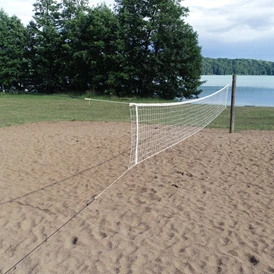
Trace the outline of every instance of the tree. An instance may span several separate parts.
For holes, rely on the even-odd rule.
[[[88,4],[88,0],[63,0],[62,3],[62,18],[63,22],[70,22],[71,20],[76,19],[78,14],[85,11],[89,10]]]
[[[119,50],[119,43],[118,39],[119,27],[117,16],[105,5],[103,4],[93,8],[78,9],[78,12],[64,23],[64,27],[62,31],[63,47],[63,56],[62,63],[67,67],[63,69],[64,75],[66,77],[69,89],[80,90],[84,90],[89,89],[94,91],[99,94],[113,94],[116,92],[115,88],[117,84],[117,80],[119,57],[118,48]]]
[[[200,79],[202,64],[201,48],[198,45],[198,40],[197,33],[193,31],[190,25],[186,24],[183,19],[188,13],[188,9],[181,6],[179,0],[116,0],[116,10],[120,23],[121,33],[124,43],[124,59],[123,70],[126,76],[121,86],[125,93],[143,97],[156,96],[168,99],[172,99],[175,97],[184,97],[188,98],[195,97],[201,92],[197,90],[201,83]]]
[[[63,88],[59,78],[61,69],[59,61],[62,41],[60,36],[61,26],[60,15],[61,3],[59,3],[55,0],[38,0],[33,4],[35,13],[33,17],[34,21],[31,21],[27,27],[29,34],[28,56],[30,60],[30,77],[33,87],[42,92],[52,93]]]
[[[237,59],[219,58],[213,59],[215,58],[211,58],[203,57],[203,74],[206,75],[214,74],[217,75],[230,75],[234,74],[245,75],[274,75],[274,62],[250,59]]]
[[[120,39],[120,27],[118,19],[114,12],[105,5],[103,4],[91,10],[90,11],[87,17],[89,27],[85,34],[90,39],[88,43],[89,44],[88,55],[91,61],[91,65],[90,69],[91,75],[91,89],[100,94],[115,95],[119,95],[119,87],[120,79],[123,75],[121,69],[122,67],[123,57],[121,53],[123,49],[123,45]]]
[[[24,57],[24,53],[25,47],[27,43],[27,32],[25,28],[19,19],[15,16],[9,17],[2,8],[0,11],[0,68],[1,66],[0,75],[0,88],[5,89],[23,89],[26,75],[25,73],[25,69],[27,61]]]
[[[88,0],[62,0],[61,23],[60,34],[61,44],[61,48],[59,53],[60,57],[59,61],[61,68],[60,77],[62,80],[62,84],[63,88],[67,91],[72,90],[82,91],[88,89],[88,78],[89,66],[86,62],[86,53],[85,55],[86,48],[85,41],[82,40],[83,25],[82,25],[89,10],[88,4]]]

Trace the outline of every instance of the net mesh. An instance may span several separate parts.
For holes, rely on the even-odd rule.
[[[130,104],[131,122],[131,153],[130,157],[129,168],[168,148],[193,135],[205,127],[211,122],[226,108],[229,84],[211,95],[198,99],[182,102],[163,104],[136,104],[134,103]]]

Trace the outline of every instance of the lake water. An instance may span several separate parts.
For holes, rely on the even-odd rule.
[[[274,107],[274,76],[249,76],[237,75],[236,82],[236,91],[235,102],[236,106],[267,106]],[[228,105],[230,105],[231,97],[232,75],[205,75],[201,77],[201,81],[208,81],[200,87],[204,91],[198,96],[201,98],[215,92],[226,85],[230,83],[230,90],[228,100]]]

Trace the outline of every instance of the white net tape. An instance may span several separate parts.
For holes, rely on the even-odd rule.
[[[229,85],[227,85],[220,90],[208,96],[198,99],[182,102],[173,103],[145,104],[140,104],[134,103],[130,104],[131,120],[131,124],[132,128],[131,132],[131,153],[130,157],[129,168],[166,149],[193,135],[205,127],[211,122],[226,108]]]

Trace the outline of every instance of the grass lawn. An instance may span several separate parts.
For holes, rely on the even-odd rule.
[[[82,98],[78,99],[67,96],[63,96],[47,95],[43,96],[37,95],[0,95],[0,127],[10,126],[11,125],[47,121],[76,121],[74,120],[83,121],[129,121],[129,111],[128,104],[112,104],[100,102],[92,102],[91,106],[90,104]]]
[[[247,130],[274,130],[274,107],[235,107],[235,116],[234,131]],[[224,112],[211,123],[208,127],[215,128],[227,128],[229,131],[230,125],[230,108],[227,108]]]
[[[54,95],[13,95],[0,93],[0,127],[29,123],[45,121],[62,121],[66,120],[71,121],[77,120],[82,121],[111,121],[130,122],[130,116],[128,104],[130,100],[116,100],[123,104],[118,104],[92,101],[90,104],[82,98],[72,98],[68,96]],[[274,108],[258,107],[236,107],[235,112],[235,131],[244,130],[274,130]],[[228,107],[218,118],[211,123],[208,127],[229,129],[230,114],[230,110]]]

